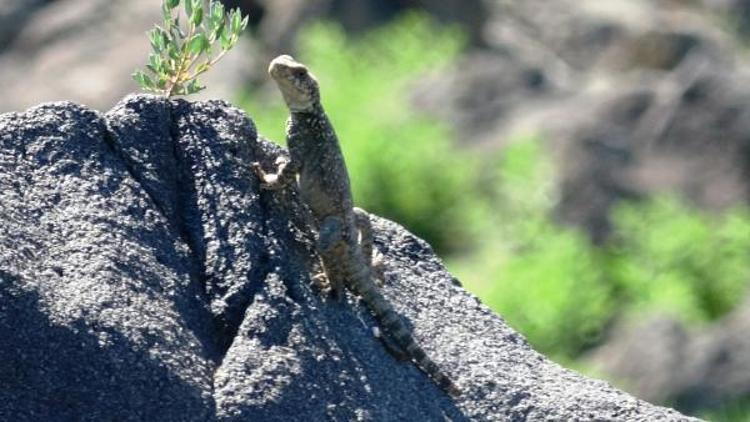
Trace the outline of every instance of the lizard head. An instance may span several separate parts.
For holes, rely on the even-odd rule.
[[[310,73],[306,66],[298,62],[288,55],[280,55],[270,62],[268,71],[270,75],[275,81],[279,88],[290,110],[300,112],[311,111],[315,104],[319,103],[319,92],[318,83],[314,76]]]

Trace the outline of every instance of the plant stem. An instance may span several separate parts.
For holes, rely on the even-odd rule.
[[[229,50],[222,50],[222,52],[213,59],[209,60],[206,64],[206,65],[202,70],[195,73],[187,77],[187,80],[193,79],[209,70],[212,66],[216,64],[228,51]],[[194,65],[194,60],[193,63]],[[189,66],[188,69],[189,71]]]
[[[189,66],[185,69],[185,64],[189,56],[188,51],[189,45],[195,31],[195,26],[192,22],[189,28],[188,35],[183,43],[181,47],[181,51],[176,73],[170,81],[165,91],[165,96],[168,98],[172,96],[175,87],[184,80],[181,75],[189,70]]]

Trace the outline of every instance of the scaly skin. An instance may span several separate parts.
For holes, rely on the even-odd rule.
[[[321,105],[318,82],[306,67],[289,56],[279,56],[269,65],[269,73],[277,84],[290,111],[290,117],[287,123],[287,142],[291,160],[279,162],[275,173],[263,172],[258,163],[253,163],[254,170],[260,178],[264,189],[279,189],[296,180],[302,200],[310,207],[317,233],[316,248],[321,258],[328,286],[334,295],[341,297],[344,286],[361,298],[375,316],[384,332],[382,339],[388,350],[398,358],[412,360],[439,385],[452,395],[460,395],[460,390],[439,368],[416,342],[407,327],[376,286],[372,260],[373,253],[371,229],[367,213],[353,206],[349,177],[336,134]]]

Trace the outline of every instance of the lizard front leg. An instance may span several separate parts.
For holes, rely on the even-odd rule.
[[[293,181],[296,181],[296,176],[299,172],[301,166],[296,161],[280,156],[274,161],[277,166],[276,172],[268,173],[263,170],[259,162],[253,162],[251,166],[256,175],[261,179],[261,188],[269,190],[277,190],[283,188]]]

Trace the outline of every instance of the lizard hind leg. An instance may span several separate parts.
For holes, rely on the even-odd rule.
[[[380,284],[384,279],[384,273],[382,257],[375,253],[373,232],[371,223],[367,212],[360,208],[354,206],[353,210],[356,226],[359,233],[359,242],[362,253],[366,263],[371,269],[375,279]]]
[[[333,216],[329,216],[324,218],[320,225],[318,236],[316,243],[317,249],[324,254],[331,252],[337,244],[343,240],[343,222],[340,217]]]
[[[356,226],[359,232],[359,243],[366,262],[368,266],[372,264],[373,246],[374,240],[373,242],[372,226],[367,213],[362,209],[354,206],[353,210]]]
[[[343,296],[344,283],[343,279],[344,273],[344,269],[341,265],[342,256],[336,254],[337,250],[344,240],[343,229],[343,222],[339,217],[333,216],[328,216],[321,222],[316,243],[316,247],[321,257],[324,271],[324,276],[327,281],[326,285],[328,289],[335,298],[340,300]],[[320,278],[319,274],[316,278]]]
[[[345,286],[342,269],[337,265],[337,261],[335,257],[331,258],[329,254],[322,254],[321,265],[321,271],[313,276],[312,279],[313,284],[325,294],[332,296],[335,300],[340,301],[344,296],[344,286]],[[326,255],[330,257],[326,259]],[[327,261],[329,265],[325,265]]]
[[[330,282],[327,275],[323,269],[322,271],[316,274],[312,277],[312,281],[315,286],[319,289],[325,292],[329,292],[331,288],[330,286]]]

